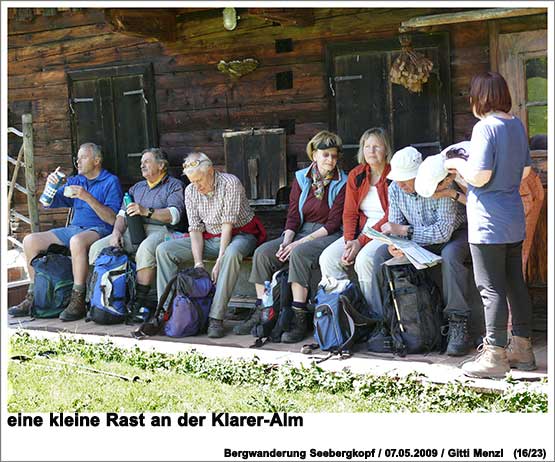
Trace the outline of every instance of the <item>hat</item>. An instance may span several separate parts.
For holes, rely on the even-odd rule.
[[[445,158],[441,153],[439,154],[427,157],[421,164],[418,170],[415,182],[415,189],[418,194],[423,197],[431,197],[435,192],[438,184],[448,175],[448,170],[444,167]]]
[[[387,177],[388,179],[396,181],[406,181],[416,177],[418,168],[422,161],[422,157],[419,151],[412,146],[408,146],[396,152],[390,162],[391,170]]]

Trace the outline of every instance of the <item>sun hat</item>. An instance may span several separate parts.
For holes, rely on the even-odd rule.
[[[395,181],[406,181],[416,177],[417,176],[418,168],[422,161],[421,153],[412,146],[408,146],[396,152],[393,156],[390,163],[391,169],[390,173],[387,176],[388,179]]]
[[[445,158],[441,153],[439,154],[427,157],[419,166],[415,182],[415,189],[418,194],[423,197],[431,197],[435,192],[438,185],[449,173],[444,165],[445,161]]]

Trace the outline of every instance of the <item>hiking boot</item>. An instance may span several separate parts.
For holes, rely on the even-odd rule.
[[[223,320],[213,318],[209,318],[209,322],[208,327],[207,334],[209,338],[220,338],[224,336],[224,333]]]
[[[294,317],[291,322],[291,327],[289,331],[283,332],[281,339],[282,343],[296,343],[301,341],[305,338],[307,329],[307,318],[306,311],[295,307],[292,308]]]
[[[471,347],[468,330],[468,317],[453,314],[449,316],[448,342],[446,350],[446,354],[450,356],[463,356],[469,353]]]
[[[81,319],[85,317],[87,312],[85,302],[85,292],[81,292],[74,290],[72,290],[70,302],[69,303],[65,310],[60,313],[59,318],[63,321],[75,321]]]
[[[26,295],[24,300],[17,305],[13,306],[8,309],[8,314],[13,317],[18,317],[29,316],[34,303],[34,295],[32,292],[28,292]]]
[[[247,335],[251,333],[252,329],[255,325],[259,323],[261,316],[261,306],[256,306],[252,313],[251,313],[250,317],[241,323],[233,327],[233,333],[237,335]]]
[[[530,338],[515,336],[511,336],[506,351],[510,367],[525,371],[535,370],[537,368]]]
[[[479,354],[471,361],[464,363],[461,368],[466,376],[477,378],[504,378],[510,369],[505,348],[487,344],[484,342],[478,349]]]

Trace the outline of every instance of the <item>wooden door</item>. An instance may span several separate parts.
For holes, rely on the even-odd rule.
[[[512,112],[521,119],[526,129],[530,142],[530,148],[533,169],[538,173],[544,187],[545,195],[543,205],[534,234],[532,246],[526,270],[527,282],[533,286],[544,286],[547,282],[547,167],[548,159],[547,136],[547,30],[537,30],[515,33],[499,34],[496,58],[499,72],[505,77],[512,97]]]
[[[351,44],[334,44],[329,46],[327,52],[328,79],[330,94],[331,127],[339,134],[344,144],[344,168],[349,169],[356,165],[356,156],[360,137],[365,130],[372,127],[383,127],[388,131],[394,151],[409,145],[416,147],[424,156],[437,153],[451,142],[451,115],[449,73],[449,42],[447,34],[432,34],[424,36],[416,35],[411,39],[415,50],[427,56],[434,64],[429,81],[425,84],[421,93],[410,93],[406,88],[389,82],[389,72],[392,63],[399,55],[400,45],[397,39],[371,41]]]

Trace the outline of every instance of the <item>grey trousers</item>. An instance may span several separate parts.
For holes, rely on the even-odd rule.
[[[381,294],[383,278],[381,264],[391,257],[387,250],[387,246],[383,249],[378,250],[384,243],[377,241],[371,241],[363,247],[362,247],[355,260],[353,267],[356,273],[361,290],[369,306],[372,307],[375,313],[381,316],[383,312]],[[339,280],[349,278],[348,269],[342,264],[341,259],[345,246],[345,242],[343,236],[326,248],[320,257],[320,264],[322,276],[331,277]]]
[[[285,266],[289,265],[289,274],[288,281],[297,283],[306,288],[310,288],[311,273],[318,269],[318,260],[323,250],[340,236],[339,232],[334,234],[309,241],[300,245],[293,250],[290,255],[288,261],[282,263],[276,256],[279,246],[283,241],[283,237],[278,238],[265,243],[256,249],[253,260],[253,264],[249,282],[254,283],[263,284],[264,281],[271,280],[273,274]],[[322,224],[316,223],[304,223],[300,230],[295,236],[294,241],[299,240],[322,227]]]
[[[123,246],[124,250],[131,254],[135,254],[135,259],[137,267],[137,271],[146,268],[156,268],[156,249],[158,245],[162,243],[169,234],[165,225],[147,224],[145,227],[145,233],[147,237],[142,241],[138,247],[132,244],[128,227],[123,235]],[[101,251],[110,245],[111,234],[93,243],[89,251],[89,264],[93,265]]]
[[[427,249],[435,253],[440,253],[443,260],[441,265],[443,296],[445,306],[444,311],[445,315],[455,314],[463,316],[469,316],[471,312],[471,308],[468,302],[469,296],[468,290],[469,270],[463,263],[470,257],[470,248],[468,242],[468,236],[467,227],[457,229],[452,235],[450,241],[444,244],[426,246]]]
[[[248,234],[239,234],[234,236],[225,251],[221,264],[216,286],[216,290],[209,315],[211,318],[224,320],[227,306],[232,294],[239,275],[240,266],[243,258],[251,254],[256,247],[257,241],[255,236]],[[190,238],[183,238],[164,242],[157,247],[156,258],[158,267],[157,276],[157,290],[160,297],[169,281],[177,272],[179,268],[193,265],[193,257]],[[204,239],[204,258],[218,258],[221,238]]]

